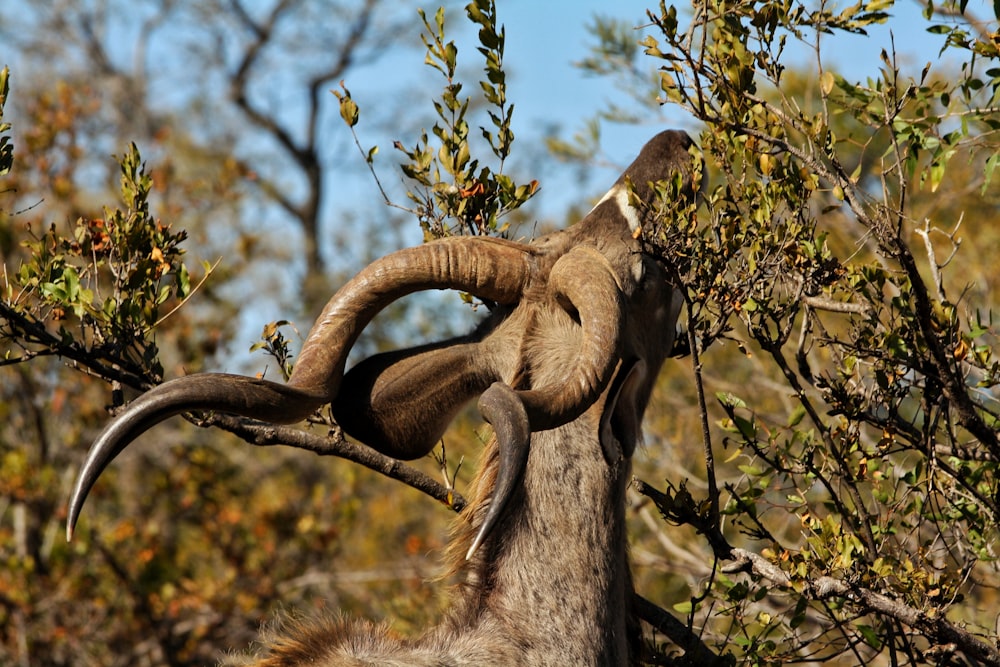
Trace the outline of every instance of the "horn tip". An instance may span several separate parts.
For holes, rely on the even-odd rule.
[[[76,525],[80,515],[81,502],[78,493],[74,493],[71,498],[67,509],[66,528],[66,541],[71,542],[74,536]]]
[[[467,562],[471,560],[484,538],[487,526],[485,524],[476,536],[465,556]]]

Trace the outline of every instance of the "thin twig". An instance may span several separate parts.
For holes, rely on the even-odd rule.
[[[219,265],[222,260],[221,256],[206,272],[205,274],[195,287],[190,290],[188,294],[169,311],[157,320],[149,329],[153,329],[159,326],[168,318],[176,312],[189,301],[192,296],[202,287],[209,277]]]
[[[219,414],[215,414],[196,422],[200,426],[216,426],[237,436],[251,445],[264,447],[280,445],[303,449],[322,456],[335,456],[352,461],[386,476],[404,483],[439,501],[458,513],[465,508],[467,501],[461,494],[430,476],[395,459],[381,454],[370,448],[347,441],[339,427],[331,429],[326,437],[290,426],[280,426]]]

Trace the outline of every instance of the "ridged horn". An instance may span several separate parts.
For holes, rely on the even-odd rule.
[[[361,331],[377,313],[393,301],[413,292],[434,289],[451,289],[464,291],[482,299],[503,304],[515,303],[520,297],[524,286],[535,270],[531,246],[498,239],[483,237],[455,237],[401,250],[371,264],[343,287],[327,304],[308,336],[289,382],[290,386],[324,390],[331,401],[335,395],[343,375],[347,353]]]
[[[625,305],[621,288],[609,261],[596,249],[586,246],[577,246],[558,259],[549,276],[550,292],[559,305],[579,321],[582,333],[577,361],[566,377],[558,383],[536,389],[516,391],[501,382],[494,383],[479,399],[479,412],[494,427],[499,455],[497,476],[488,511],[466,555],[467,561],[489,536],[503,514],[525,471],[532,432],[559,427],[579,417],[598,399],[608,385],[620,359],[621,331]]]
[[[480,413],[493,428],[497,442],[499,459],[497,476],[489,507],[479,530],[466,554],[466,560],[470,560],[478,548],[490,534],[504,512],[511,497],[523,478],[528,458],[531,430],[528,417],[522,401],[514,390],[501,382],[495,382],[481,395],[478,406]]]
[[[471,335],[420,347],[377,354],[358,363],[346,374],[340,391],[332,403],[332,410],[335,420],[349,435],[394,458],[409,460],[424,456],[437,444],[459,410],[470,400],[481,394],[497,379],[496,374],[482,364],[480,348]]]
[[[413,292],[432,289],[462,290],[482,299],[505,304],[516,302],[536,268],[530,247],[500,239],[459,237],[446,239],[395,252],[367,266],[334,295],[311,330],[287,385],[236,375],[208,373],[190,375],[162,384],[136,399],[104,429],[93,444],[79,474],[69,506],[66,537],[70,539],[87,494],[108,464],[137,436],[167,418],[187,411],[214,410],[276,423],[294,423],[305,418],[335,397],[344,374],[345,358],[362,330],[378,312],[395,300]]]
[[[625,305],[620,284],[608,259],[594,248],[587,246],[577,246],[558,259],[550,273],[549,288],[559,304],[579,321],[582,331],[579,355],[574,366],[560,383],[517,392],[526,410],[532,431],[545,430],[560,426],[578,417],[592,405],[608,385],[620,355],[621,333]]]

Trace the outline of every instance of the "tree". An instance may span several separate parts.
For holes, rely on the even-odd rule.
[[[229,178],[237,181],[244,199],[236,210],[216,211],[215,225],[242,231],[246,243],[254,243],[254,261],[288,263],[290,257],[302,260],[295,268],[301,287],[308,288],[305,310],[310,312],[327,297],[326,274],[331,256],[344,263],[333,240],[346,233],[334,225],[353,208],[339,177],[346,171],[340,155],[350,150],[345,138],[329,131],[338,107],[328,91],[344,77],[364,69],[393,49],[404,50],[413,45],[397,39],[413,16],[409,6],[375,0],[278,0],[264,4],[225,0],[194,4],[151,0],[138,4],[111,0],[84,3],[13,3],[4,9],[0,32],[15,53],[29,54],[20,71],[42,80],[52,77],[52,64],[58,64],[57,80],[82,82],[104,94],[90,97],[93,146],[103,150],[80,157],[90,170],[108,170],[103,156],[134,140],[147,157],[173,174],[189,176],[193,170],[225,166]],[[205,237],[198,240],[228,253],[228,238],[213,229],[199,230],[199,217],[186,212],[185,227]],[[416,131],[398,118],[393,105],[386,105],[382,116],[370,115],[374,127],[386,125]],[[382,253],[383,247],[359,248],[356,238],[348,259],[360,251]],[[390,236],[391,220],[382,234],[370,236],[377,241]],[[346,211],[340,215],[329,214],[335,203]],[[300,288],[274,297],[285,301]],[[397,91],[403,102],[411,91]]]
[[[860,3],[842,10],[772,2],[696,3],[689,16],[666,3],[649,13],[650,33],[642,42],[644,57],[656,60],[661,102],[678,106],[705,125],[700,142],[715,183],[705,194],[706,213],[682,215],[645,237],[672,264],[688,292],[688,318],[704,452],[699,493],[672,474],[665,490],[639,485],[670,523],[694,527],[713,566],[688,578],[689,599],[675,604],[706,645],[740,663],[771,664],[805,659],[841,664],[1000,664],[995,625],[998,490],[997,383],[989,259],[976,255],[996,242],[988,221],[996,217],[1000,76],[996,25],[967,16],[967,5],[925,6],[927,30],[943,38],[942,54],[961,56],[959,71],[929,63],[919,71],[905,72],[890,44],[885,46],[878,75],[860,83],[826,68],[826,46],[838,32],[858,34],[889,19],[890,3]],[[595,71],[615,57],[634,63],[641,56],[606,27],[597,31],[603,56],[588,63]],[[794,41],[806,46],[815,66],[810,73],[792,71],[786,49]],[[710,344],[734,340],[745,359]],[[715,410],[710,410],[703,386],[718,385]],[[683,644],[683,633],[666,624],[665,631]]]

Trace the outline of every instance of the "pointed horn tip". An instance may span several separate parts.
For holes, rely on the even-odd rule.
[[[70,499],[69,505],[67,509],[66,526],[66,539],[67,543],[72,541],[75,533],[76,525],[80,516],[79,507],[76,503],[75,497]]]
[[[477,534],[465,556],[465,561],[469,562],[485,538],[487,532],[489,527],[485,523]]]

